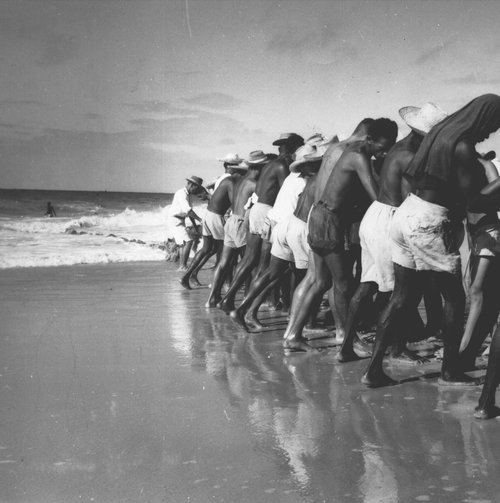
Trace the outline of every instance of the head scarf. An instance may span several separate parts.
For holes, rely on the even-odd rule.
[[[453,173],[453,157],[457,143],[463,139],[468,138],[475,144],[483,140],[491,133],[500,128],[500,96],[493,94],[485,94],[473,100],[462,108],[433,127],[425,137],[414,158],[408,167],[406,174],[417,179],[424,175],[430,175],[438,178],[446,182],[450,179]]]

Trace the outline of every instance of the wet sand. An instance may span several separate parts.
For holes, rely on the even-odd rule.
[[[393,366],[390,374],[406,381],[396,387],[368,390],[358,383],[367,361],[344,364],[335,363],[335,348],[317,354],[284,356],[280,342],[287,318],[262,311],[260,319],[271,327],[261,334],[247,334],[219,310],[204,310],[208,289],[185,291],[176,280],[179,275],[172,264],[144,263],[13,270],[0,271],[1,292],[0,365],[0,502],[289,502],[491,502],[500,501],[500,420],[480,422],[471,416],[480,390],[440,389],[437,385],[438,362],[417,367]],[[212,271],[203,271],[199,280],[209,282]]]

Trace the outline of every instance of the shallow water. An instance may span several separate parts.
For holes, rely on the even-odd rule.
[[[71,502],[75,501],[132,502],[405,502],[414,501],[457,502],[499,502],[499,474],[500,421],[478,422],[471,415],[480,390],[440,389],[436,382],[437,364],[393,367],[388,371],[404,384],[370,391],[358,383],[367,362],[336,364],[334,348],[318,354],[284,356],[280,344],[286,318],[262,311],[261,320],[271,328],[262,334],[246,334],[222,312],[202,308],[209,290],[183,291],[172,265],[140,264],[1,270],[0,311],[0,501],[5,502]],[[209,281],[211,271],[203,271],[199,279]]]

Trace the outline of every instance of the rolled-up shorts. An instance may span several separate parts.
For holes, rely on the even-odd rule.
[[[308,231],[308,244],[314,252],[322,254],[330,252],[338,253],[344,251],[345,247],[345,224],[339,212],[327,206],[322,200],[312,206],[309,216],[307,225]]]
[[[258,202],[251,207],[249,215],[249,229],[251,234],[255,234],[260,235],[262,239],[270,240],[271,228],[271,221],[266,217],[273,206],[266,204]]]
[[[241,216],[233,214],[228,218],[225,224],[224,229],[224,246],[237,249],[242,247],[246,245],[246,241],[248,228],[248,216]]]
[[[471,233],[471,251],[473,255],[481,257],[492,257],[500,255],[500,222],[481,225]]]
[[[189,235],[186,230],[186,226],[182,223],[171,227],[173,238],[174,239],[176,244],[180,246],[181,246],[186,242],[191,241],[192,239]]]
[[[203,219],[203,223],[202,236],[212,236],[216,240],[224,240],[225,235],[224,230],[225,221],[224,216],[215,213],[209,210],[208,209]]]
[[[378,286],[379,291],[384,292],[391,292],[394,288],[394,267],[392,259],[392,247],[390,233],[393,217],[397,207],[374,201],[368,209],[360,224],[359,233],[361,248],[361,282],[375,282]]]
[[[288,245],[292,251],[296,269],[308,269],[310,248],[307,239],[308,232],[307,229],[307,223],[298,218],[294,215],[292,215],[289,221],[287,229],[286,238]]]
[[[460,258],[457,227],[449,218],[449,210],[439,205],[425,201],[414,194],[410,194],[396,211],[393,217],[391,230],[392,252],[392,259],[394,263],[407,268],[419,271],[429,270],[439,272],[444,272],[459,275],[461,271],[461,262]]]

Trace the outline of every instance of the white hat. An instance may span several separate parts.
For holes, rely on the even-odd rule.
[[[232,165],[238,165],[242,160],[239,156],[238,154],[233,153],[229,153],[223,158],[219,158],[217,159],[218,161]]]
[[[269,160],[266,154],[261,150],[256,150],[258,151],[254,151],[250,152],[246,160],[247,164],[264,164],[268,162]]]
[[[305,144],[313,145],[317,146],[324,142],[325,141],[325,137],[320,133],[315,133],[306,140],[305,139]]]
[[[291,164],[289,168],[291,172],[295,173],[299,171],[302,164],[310,162],[318,161],[322,160],[323,153],[318,150],[315,145],[311,145],[307,143],[295,151],[295,161]]]
[[[421,107],[408,106],[400,109],[399,112],[400,116],[411,129],[422,135],[426,134],[437,124],[446,118],[448,114],[438,106],[431,102],[427,102]]]

